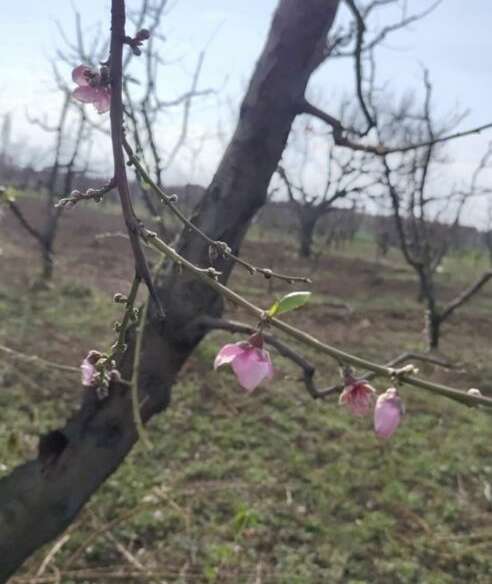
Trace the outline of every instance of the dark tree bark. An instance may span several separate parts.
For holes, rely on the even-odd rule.
[[[340,0],[281,0],[275,13],[267,41],[257,64],[241,108],[237,128],[212,181],[194,215],[194,222],[212,238],[227,242],[234,252],[238,252],[243,237],[255,212],[264,203],[268,185],[285,146],[292,122],[297,114],[311,73],[318,64]],[[128,386],[114,384],[107,399],[98,402],[88,391],[81,408],[64,427],[49,434],[40,441],[40,457],[17,468],[0,482],[0,581],[4,582],[32,552],[58,535],[73,521],[82,507],[109,475],[117,469],[137,439]],[[168,406],[172,387],[177,373],[206,331],[194,323],[204,314],[219,316],[222,310],[221,298],[189,275],[170,267],[158,280],[158,292],[168,316],[163,323],[151,310],[146,326],[141,363],[140,391],[148,397],[141,409],[144,422]],[[194,233],[183,232],[178,245],[179,251],[198,265],[208,265],[208,245]],[[132,343],[122,367],[124,377],[129,378],[132,354]],[[227,280],[232,266],[228,263],[219,266]]]
[[[428,351],[437,351],[439,347],[440,333],[440,329],[442,322],[441,318],[438,314],[428,315],[427,328],[427,335]]]
[[[308,258],[311,256],[313,240],[317,222],[321,215],[316,209],[303,207],[299,209],[299,220],[300,224],[299,237],[299,257]]]

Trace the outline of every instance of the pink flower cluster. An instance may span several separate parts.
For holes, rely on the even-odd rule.
[[[398,427],[404,414],[404,405],[395,387],[391,387],[378,396],[375,389],[365,380],[356,379],[348,374],[345,380],[346,384],[339,398],[339,403],[348,408],[354,416],[367,416],[373,412],[374,422],[374,431],[379,438],[386,439],[392,436]],[[214,367],[216,369],[224,365],[230,365],[241,387],[250,393],[265,380],[270,380],[273,376],[273,367],[269,353],[263,347],[263,338],[261,333],[256,333],[246,341],[226,345],[222,347],[215,358]]]
[[[365,416],[370,414],[374,404],[374,429],[376,434],[379,438],[386,439],[392,436],[398,427],[404,414],[404,405],[395,387],[391,387],[377,397],[375,389],[364,380],[357,380],[350,377],[346,380],[348,382],[339,398],[339,403],[347,407],[354,416]]]
[[[92,103],[99,114],[102,114],[110,110],[111,92],[108,76],[105,68],[100,71],[96,71],[85,65],[80,65],[72,71],[72,79],[79,86],[71,93],[74,98],[84,103]]]

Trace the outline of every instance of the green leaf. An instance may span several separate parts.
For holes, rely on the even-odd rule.
[[[307,291],[300,291],[298,292],[293,292],[286,295],[279,300],[274,303],[267,312],[268,316],[272,317],[287,312],[291,311],[300,307],[307,303],[311,296],[311,292]]]

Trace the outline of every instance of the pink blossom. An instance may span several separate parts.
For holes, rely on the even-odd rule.
[[[91,350],[82,362],[81,367],[82,385],[87,387],[91,387],[95,384],[97,371],[95,365],[100,357],[101,357],[101,353],[97,351]]]
[[[375,391],[373,387],[368,384],[366,380],[355,380],[354,378],[348,377],[348,382],[340,396],[339,403],[346,406],[354,416],[364,416],[369,414],[375,397]]]
[[[109,86],[100,73],[95,71],[86,65],[80,65],[72,71],[72,79],[79,86],[71,93],[74,98],[84,103],[92,103],[100,115],[110,110],[111,90]]]
[[[248,392],[253,391],[262,381],[273,377],[273,368],[269,353],[262,348],[263,341],[260,335],[254,335],[246,342],[240,342],[223,346],[220,350],[215,359],[214,364],[215,369],[227,364],[231,365],[240,385]]]
[[[401,418],[404,413],[404,405],[395,388],[391,387],[384,393],[379,396],[377,400],[374,412],[374,427],[376,435],[381,438],[386,439],[392,435],[400,424]]]

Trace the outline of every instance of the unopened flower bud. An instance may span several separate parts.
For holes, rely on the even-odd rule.
[[[376,393],[373,387],[364,379],[358,380],[353,378],[352,374],[348,373],[344,375],[345,387],[339,398],[339,404],[347,407],[352,414],[356,416],[364,416],[368,415],[374,402],[375,394]]]
[[[207,275],[211,278],[215,280],[217,279],[220,273],[212,267],[209,267],[207,270]]]
[[[94,350],[90,350],[86,358],[89,362],[94,364],[104,355],[98,351]]]
[[[404,405],[395,388],[392,387],[378,397],[374,411],[374,427],[376,435],[380,438],[387,439],[392,435],[400,424],[401,418],[405,411]]]
[[[124,294],[117,292],[113,297],[113,302],[118,303],[126,303],[128,299]]]
[[[147,29],[142,29],[138,31],[135,36],[135,39],[139,41],[143,41],[146,40],[150,38],[150,31]]]

